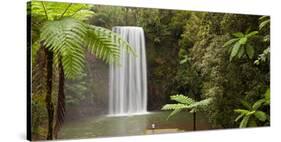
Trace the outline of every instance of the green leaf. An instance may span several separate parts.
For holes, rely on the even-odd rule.
[[[187,54],[186,56],[185,54],[184,59],[180,60],[180,64],[183,64],[187,62],[188,61]]]
[[[263,122],[267,119],[266,115],[267,114],[262,111],[256,111],[255,114],[254,114],[256,118]]]
[[[240,121],[240,126],[238,127],[242,128],[246,128],[249,120],[250,116],[247,116],[243,117],[243,118],[241,122]]]
[[[50,21],[59,20],[63,18],[68,17],[69,17],[73,18],[77,20],[84,20],[93,15],[94,13],[94,12],[90,10],[92,6],[87,4],[68,3],[60,2],[50,2],[36,1],[32,1],[31,4],[32,14],[33,16],[37,16],[46,17],[47,20],[52,20]]]
[[[223,47],[226,47],[230,45],[239,40],[239,38],[236,38],[232,39],[224,43]]]
[[[250,111],[243,109],[235,109],[234,112],[241,113],[241,114],[245,114],[245,115],[249,113]]]
[[[239,38],[244,37],[244,34],[241,32],[235,32],[237,33],[233,33],[232,35]]]
[[[195,102],[194,101],[194,100],[188,97],[181,94],[177,95],[170,96],[171,100],[173,100],[183,104],[189,105]]]
[[[265,99],[261,99],[257,101],[253,104],[253,107],[252,105],[253,110],[258,110],[262,105],[265,101]]]
[[[269,87],[266,91],[265,96],[265,104],[268,105],[270,104],[270,89]]]
[[[243,113],[241,114],[237,117],[236,118],[235,120],[236,122],[240,120],[238,119],[240,119],[245,115]]]
[[[260,23],[259,28],[260,30],[264,28],[264,27],[270,23],[270,19],[269,19],[267,20],[266,20]]]
[[[247,38],[249,38],[259,33],[257,32],[259,31],[253,31],[246,35]]]
[[[167,104],[162,107],[161,110],[175,110],[168,116],[167,120],[168,119],[172,116],[184,109],[186,110],[190,110],[191,113],[201,110],[205,109],[209,105],[212,100],[212,98],[205,99],[198,102],[193,101],[190,97],[189,99],[188,97],[181,94],[179,95],[175,95],[171,96],[171,100],[173,100],[181,103],[175,104]]]
[[[132,53],[135,56],[137,56],[135,52],[131,47],[128,42],[123,40],[119,35],[115,33],[110,30],[100,27],[89,25],[88,27],[88,31],[86,41],[86,46],[91,53],[96,55],[97,57],[103,60],[107,63],[119,63],[120,52],[120,48],[124,48],[128,53]]]
[[[245,50],[244,46],[241,46],[239,51],[238,54],[238,58],[241,58],[244,54]]]
[[[170,110],[183,109],[188,108],[188,106],[183,104],[178,104],[180,103],[176,104],[167,104],[162,107],[161,110]]]
[[[209,99],[200,100],[202,101],[195,102],[189,105],[188,105],[186,109],[201,110],[207,108],[207,106],[211,103],[213,99],[211,98],[207,98]]]
[[[269,18],[269,16],[262,16],[258,19],[261,20],[266,20],[264,19]]]
[[[249,58],[252,59],[253,59],[254,55],[255,50],[254,52],[254,47],[249,44],[247,44],[246,48],[246,52]]]
[[[257,124],[255,120],[253,119],[250,120],[248,125],[251,127],[257,127]]]
[[[249,110],[253,109],[252,108],[252,107],[249,102],[245,101],[246,100],[242,100],[240,101],[243,106]]]
[[[60,20],[47,22],[41,29],[40,40],[44,42],[44,46],[55,53],[55,61],[59,60],[57,58],[61,56],[62,58],[62,62],[64,71],[66,78],[73,79],[84,69],[84,63],[85,59],[84,54],[84,48],[82,47],[87,30],[84,24],[84,23],[81,22],[72,18],[65,18]]]
[[[173,116],[181,111],[183,109],[175,109],[175,110],[171,112],[167,118],[167,120],[171,118]]]
[[[269,42],[270,40],[270,35],[265,35],[263,38],[263,42]]]
[[[245,115],[248,116],[253,115],[256,111],[250,111]]]
[[[231,50],[230,61],[232,60],[232,58],[236,56],[240,48],[241,44],[238,42],[236,42],[233,47],[232,52]]]
[[[247,37],[242,37],[244,38],[240,38],[239,43],[242,45],[246,44],[247,40]]]

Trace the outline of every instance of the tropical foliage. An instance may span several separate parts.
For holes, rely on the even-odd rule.
[[[118,61],[119,55],[119,50],[118,46],[124,47],[130,50],[128,43],[123,41],[118,35],[114,33],[109,30],[104,28],[86,24],[81,21],[94,14],[92,11],[90,11],[91,6],[83,4],[61,3],[39,2],[32,2],[31,8],[33,16],[41,16],[46,17],[46,21],[40,30],[40,37],[39,41],[44,41],[43,46],[49,48],[49,50],[62,55],[62,62],[66,76],[66,77],[70,78],[74,78],[78,74],[79,74],[84,67],[84,54],[85,50],[89,50],[90,52],[108,63],[113,63]]]
[[[247,103],[249,102],[245,102],[241,103],[248,109],[235,109],[234,111],[238,113],[240,113],[240,115],[236,117],[235,122],[240,121],[240,119],[242,119],[240,123],[240,128],[244,128],[248,126],[253,127],[257,126],[258,124],[257,120],[258,121],[265,122],[266,120],[268,124],[270,119],[269,115],[262,111],[263,107],[266,107],[270,105],[270,89],[267,89],[266,93],[265,93],[263,98],[256,101],[252,106]]]
[[[38,36],[41,38],[34,38],[38,40],[33,41],[33,58],[36,58],[36,51],[40,48],[46,48],[45,53],[47,57],[46,93],[46,106],[48,113],[48,132],[47,139],[53,139],[53,132],[57,136],[58,129],[61,127],[64,117],[65,108],[64,103],[65,103],[64,88],[64,83],[65,77],[69,79],[75,79],[84,70],[85,60],[85,53],[87,51],[108,63],[118,63],[120,46],[126,48],[129,52],[134,53],[127,42],[120,38],[118,35],[107,29],[87,24],[88,23],[82,22],[94,14],[91,10],[91,6],[83,4],[62,3],[34,1],[30,3],[31,16],[35,19],[38,18],[40,22],[36,23],[38,25],[33,27],[39,29],[31,29],[35,32],[34,36]],[[53,89],[52,90],[53,82],[53,62],[57,68],[58,66],[59,74],[58,95],[56,105],[57,105],[56,116],[56,123],[53,130],[54,109],[54,105],[52,97]]]
[[[245,53],[251,60],[254,56],[254,52],[255,52],[254,48],[249,42],[250,39],[257,34],[258,34],[258,31],[253,31],[249,33],[247,31],[244,35],[242,32],[233,33],[234,38],[226,42],[223,46],[224,47],[230,46],[229,51],[231,52],[230,57],[230,61],[235,57],[241,58]],[[233,45],[231,46],[229,45]]]
[[[187,110],[191,113],[193,113],[204,110],[212,100],[213,99],[209,98],[204,100],[199,101],[195,101],[192,99],[188,97],[181,94],[177,94],[179,95],[174,95],[170,96],[170,99],[177,102],[177,104],[167,104],[161,108],[163,109],[161,110],[173,110],[169,116],[167,117],[169,118],[179,112],[183,110]]]
[[[165,110],[172,111],[168,118],[178,114],[178,112],[196,114],[195,112],[203,113],[207,117],[212,128],[230,128],[260,126],[270,126],[270,91],[270,16],[263,16],[182,11],[108,6],[32,1],[29,10],[29,15],[32,19],[32,85],[33,131],[36,136],[33,140],[42,140],[47,138],[50,129],[54,129],[53,136],[48,139],[55,138],[64,119],[81,118],[96,115],[106,114],[107,102],[108,66],[104,63],[118,64],[119,52],[119,46],[124,47],[129,53],[134,54],[127,42],[123,41],[119,36],[109,30],[114,26],[142,26],[145,32],[146,44],[148,91],[148,111],[154,111]]]
[[[265,44],[266,42],[267,48],[264,49],[262,53],[258,55],[258,57],[255,61],[254,63],[257,65],[259,65],[259,64],[264,62],[269,61],[270,55],[269,57],[270,53],[270,36],[268,28],[269,29],[270,20],[269,16],[263,16],[259,18],[260,22],[259,26],[259,30],[264,33],[264,35],[262,39],[262,40]]]

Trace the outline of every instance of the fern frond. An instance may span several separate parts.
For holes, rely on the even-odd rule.
[[[103,60],[107,63],[114,63],[118,61],[119,61],[120,53],[120,49],[117,44],[112,41],[112,37],[109,36],[111,35],[106,36],[101,34],[99,30],[95,29],[97,28],[93,26],[89,26],[88,29],[88,31],[86,39],[86,46],[90,53],[95,54],[97,58],[99,58]]]
[[[85,41],[84,39],[86,35],[87,31],[85,25],[81,22],[72,18],[64,18],[64,19],[56,21],[47,22],[42,28],[40,36],[40,40],[44,42],[44,46],[56,53],[55,55],[61,55],[62,57],[62,61],[66,77],[72,79],[83,70],[85,57],[84,56],[84,48],[82,47]]]
[[[194,103],[194,100],[188,97],[181,94],[176,95],[170,96],[171,100],[178,101],[176,102],[182,103],[188,105]]]
[[[207,98],[209,99],[205,99],[198,102],[196,102],[188,106],[187,109],[191,109],[192,114],[194,112],[200,111],[198,110],[203,110],[211,103],[212,99],[213,98]]]
[[[120,36],[113,32],[107,29],[100,27],[90,25],[88,28],[88,31],[86,45],[89,50],[92,54],[94,54],[99,58],[103,60],[107,63],[115,63],[119,61],[120,53],[121,48],[125,48],[129,53],[133,53],[136,56],[135,52],[127,42],[123,40]]]
[[[118,34],[114,32],[112,32],[112,31],[102,27],[94,26],[92,25],[91,27],[97,32],[99,36],[110,38],[112,38],[111,40],[116,44],[121,47],[123,48],[129,53],[133,54],[134,56],[138,56],[137,55],[134,49],[130,47],[132,46]]]
[[[181,109],[176,109],[172,111],[167,118],[167,120],[171,118],[173,116],[183,110]]]
[[[167,104],[162,107],[161,110],[171,110],[184,109],[188,108],[188,106],[187,105],[178,103],[179,104]]]
[[[71,16],[72,17],[74,18],[82,21],[87,20],[87,19],[95,14],[94,12],[86,9],[82,9],[78,11]]]
[[[94,13],[94,12],[90,10],[92,6],[91,5],[83,4],[70,3],[56,2],[49,2],[37,1],[33,1],[31,2],[31,6],[32,14],[34,15],[47,17],[47,20],[53,20],[60,19],[66,17],[72,17],[78,20],[84,20],[93,15]]]

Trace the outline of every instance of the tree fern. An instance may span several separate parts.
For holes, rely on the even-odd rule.
[[[173,100],[178,102],[180,103],[174,104],[167,104],[162,107],[162,110],[173,110],[171,114],[168,117],[168,119],[172,116],[179,112],[183,110],[188,110],[192,113],[205,109],[207,106],[213,100],[210,98],[203,100],[197,102],[190,98],[181,94],[179,94],[177,95],[170,96],[171,100]]]
[[[116,34],[107,29],[87,24],[83,22],[90,16],[91,16],[95,13],[90,10],[92,6],[83,4],[63,3],[52,2],[32,1],[31,4],[31,16],[41,19],[37,25],[36,29],[32,28],[32,33],[35,33],[34,31],[40,31],[35,34],[40,34],[40,39],[33,41],[33,49],[38,49],[38,43],[42,43],[40,48],[44,48],[52,54],[50,66],[52,67],[54,56],[54,62],[56,67],[60,66],[60,74],[62,73],[66,78],[73,79],[79,75],[84,68],[85,60],[85,51],[88,50],[97,57],[108,63],[115,63],[118,61],[121,48],[125,48],[127,51],[136,55],[128,43],[121,38]],[[64,101],[63,91],[58,94],[60,98],[57,103],[58,104],[56,117],[55,136],[63,121]],[[49,109],[54,106],[51,99],[49,99],[47,108],[53,115],[54,111]],[[53,121],[53,116],[48,114],[48,125],[52,127]],[[48,128],[48,135],[47,139],[53,139],[52,133],[53,128]],[[52,77],[47,78],[48,83],[47,86],[52,86]],[[52,89],[47,89],[47,96],[52,97]],[[64,78],[59,81],[61,85],[60,90],[63,90]],[[53,70],[51,67],[50,71],[52,74]],[[34,50],[33,52],[38,53]],[[34,53],[33,57],[35,57]]]
[[[120,48],[124,48],[135,55],[135,52],[131,48],[129,44],[116,34],[107,29],[90,25],[87,25],[79,21],[72,18],[63,18],[63,19],[46,23],[42,28],[40,36],[40,40],[44,42],[44,46],[48,48],[58,55],[62,55],[62,59],[64,70],[66,77],[72,79],[83,70],[85,58],[84,55],[85,50],[89,50],[91,53],[96,55],[96,57],[101,59],[108,63],[114,63],[119,62]]]
[[[67,78],[73,78],[84,69],[84,59],[85,61],[84,53],[85,49],[82,47],[85,40],[85,36],[87,32],[85,25],[81,22],[77,20],[70,18],[64,18],[64,19],[57,21],[47,22],[42,28],[40,39],[42,41],[44,41],[44,46],[55,53],[55,58],[60,56],[59,55],[63,56],[62,57],[62,62],[65,74]]]

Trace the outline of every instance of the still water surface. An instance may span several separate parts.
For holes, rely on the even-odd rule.
[[[181,112],[172,117],[168,121],[167,118],[170,112],[164,111],[162,112],[151,112],[147,114],[142,115],[126,116],[117,116],[115,117],[103,116],[83,119],[83,120],[68,122],[65,123],[60,131],[59,135],[59,139],[71,139],[84,138],[103,137],[120,136],[141,135],[155,133],[163,133],[178,132],[193,131],[193,115],[189,113],[185,112]],[[204,114],[197,114],[197,123],[196,121],[197,130],[205,130],[210,129],[210,125],[207,120]],[[155,128],[153,129],[151,128],[154,123]]]

